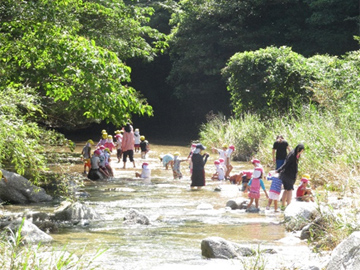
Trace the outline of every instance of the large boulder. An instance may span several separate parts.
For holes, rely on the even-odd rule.
[[[229,259],[238,258],[242,256],[251,256],[255,255],[255,251],[249,248],[241,246],[233,242],[228,241],[220,237],[210,237],[202,240],[201,244],[202,256],[208,258]]]
[[[286,208],[284,212],[284,216],[286,224],[286,228],[288,231],[299,230],[300,230],[313,220],[319,214],[317,208],[317,204],[316,204],[312,202],[305,202],[293,201],[293,202],[289,204]]]
[[[328,265],[326,270],[356,270],[360,269],[360,230],[352,233],[349,237],[342,241],[333,251]]]
[[[0,200],[6,202],[14,204],[23,204],[43,202],[51,201],[52,199],[51,195],[46,194],[45,190],[32,184],[29,180],[20,175],[19,174],[2,170],[3,174],[7,179],[7,183],[3,180],[0,181]]]
[[[99,219],[99,215],[98,214],[94,209],[87,206],[79,202],[72,203],[68,201],[65,201],[61,203],[61,205],[56,209],[55,210],[54,215],[54,219],[58,221],[71,221],[75,223],[78,223],[79,221],[86,220],[95,220]]]
[[[18,219],[12,222],[6,227],[14,233],[16,233],[19,229],[21,225],[21,231],[22,241],[25,243],[43,243],[50,242],[54,239],[53,238],[41,230],[35,225],[29,221],[25,220]]]
[[[142,214],[136,210],[132,209],[124,216],[124,224],[131,225],[139,224],[144,225],[149,225],[150,223],[150,221],[148,217],[143,214]]]

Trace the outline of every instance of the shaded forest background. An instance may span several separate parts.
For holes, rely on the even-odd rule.
[[[214,117],[242,119],[247,113],[259,114],[262,121],[283,115],[302,115],[293,108],[318,104],[320,113],[325,100],[330,104],[342,99],[344,108],[339,115],[356,115],[350,121],[356,124],[359,69],[358,60],[360,27],[359,20],[359,2],[355,0],[284,0],[280,1],[252,0],[164,0],[160,1],[84,0],[38,1],[4,0],[0,2],[0,88],[3,100],[0,106],[0,160],[2,167],[12,166],[19,173],[29,171],[38,175],[39,168],[46,167],[46,155],[43,148],[46,143],[66,143],[66,139],[54,131],[59,131],[71,139],[97,139],[101,129],[112,131],[122,127],[128,118],[150,141],[188,141],[198,138],[201,125]],[[327,106],[333,112],[341,107]]]

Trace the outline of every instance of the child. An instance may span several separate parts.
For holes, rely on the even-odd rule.
[[[95,146],[98,147],[105,144],[107,141],[108,135],[105,131],[104,133],[103,131],[102,136],[97,145]]]
[[[108,135],[107,140],[104,144],[105,148],[108,148],[110,151],[111,154],[114,148],[115,149],[116,146],[115,145],[113,141],[113,139],[112,135]]]
[[[265,188],[264,184],[262,180],[263,170],[262,168],[256,167],[253,173],[253,177],[248,184],[246,190],[250,191],[249,192],[248,195],[250,199],[250,201],[248,205],[247,204],[247,209],[249,209],[255,199],[255,205],[256,209],[259,209],[260,188],[260,186],[263,190],[268,199],[268,195]]]
[[[241,191],[245,191],[246,188],[248,183],[252,177],[253,171],[251,170],[244,170],[237,174],[236,174],[230,177],[230,182],[233,184],[239,185],[242,184]]]
[[[232,172],[233,166],[231,164],[231,154],[235,151],[235,147],[232,145],[230,145],[228,149],[226,151],[226,158],[225,162],[227,171],[226,172],[225,178],[228,179],[230,175],[231,170]]]
[[[269,192],[269,196],[268,205],[265,210],[269,210],[273,200],[274,202],[274,211],[278,213],[277,206],[278,208],[277,204],[280,198],[282,183],[281,179],[278,178],[280,174],[276,173],[272,176],[272,175],[270,172],[268,176],[266,179],[270,181],[272,181]]]
[[[159,157],[161,162],[162,162],[163,166],[168,170],[170,164],[171,168],[173,168],[173,166],[174,156],[170,154],[167,154]]]
[[[142,165],[142,170],[141,174],[137,172],[135,172],[135,176],[141,178],[150,178],[151,176],[151,171],[149,167],[148,168],[148,163],[144,162]]]
[[[99,157],[100,161],[99,165],[100,169],[99,170],[107,177],[109,177],[109,174],[106,168],[106,163],[105,152],[104,154],[105,147],[102,145],[98,148],[99,152]]]
[[[104,172],[100,167],[100,161],[99,157],[100,153],[100,150],[95,150],[92,157],[91,158],[91,168],[88,174],[88,178],[92,180],[97,180],[102,179],[106,176]]]
[[[219,160],[220,164],[219,164],[224,170],[225,176],[227,172],[227,166],[226,168],[225,160],[223,158],[219,158]]]
[[[116,140],[116,146],[118,163],[120,163],[120,162],[122,155],[122,148],[121,150],[122,138],[123,137],[122,134],[123,130],[119,130],[115,131],[115,133],[117,135],[114,136]]]
[[[180,163],[187,160],[183,160],[179,158],[180,154],[179,152],[175,152],[174,155],[173,165],[172,169],[173,171],[173,175],[174,179],[181,179],[183,176],[180,170]]]
[[[110,153],[111,153],[109,149],[110,148],[106,148],[104,149],[105,163],[105,167],[107,171],[110,174],[108,175],[112,177],[114,176],[112,168],[110,165],[111,158],[110,157]]]
[[[307,187],[310,179],[310,175],[306,174],[302,176],[302,177],[300,186],[297,189],[296,196],[296,200],[298,201],[302,201],[309,202],[310,200],[313,202],[314,202],[313,195],[310,188]]]
[[[94,143],[91,139],[89,139],[86,144],[83,148],[81,153],[82,155],[82,159],[84,163],[84,174],[87,174],[86,169],[87,167],[89,172],[91,168],[91,161],[90,163],[91,153],[91,145],[95,144]]]
[[[220,181],[225,180],[225,173],[224,168],[220,166],[220,161],[216,160],[215,159],[214,164],[216,168],[216,171],[211,178],[213,180],[218,180]]]
[[[149,151],[149,144],[147,140],[145,140],[145,136],[140,136],[140,142],[141,140],[140,144],[141,154],[141,158],[144,159],[146,158],[146,155]]]
[[[140,146],[140,135],[139,130],[137,127],[134,132],[134,148],[135,152],[139,152]]]

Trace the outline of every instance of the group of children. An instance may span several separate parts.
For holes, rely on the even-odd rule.
[[[111,158],[111,154],[116,148],[116,155],[118,163],[120,162],[123,153],[122,150],[122,141],[123,137],[124,129],[114,131],[115,134],[114,137],[116,141],[113,140],[113,136],[108,134],[106,130],[102,130],[101,137],[99,141],[96,145],[96,149],[91,156],[91,148],[94,144],[93,140],[89,139],[86,143],[81,152],[84,165],[84,172],[90,180],[95,180],[112,177],[114,176],[112,168],[110,164]],[[150,151],[149,143],[144,136],[139,134],[139,129],[135,129],[134,136],[134,148],[135,152],[141,151],[141,158],[145,160],[146,154]]]
[[[268,176],[265,178],[272,183],[271,184],[269,189],[269,193],[267,193],[263,180],[264,174],[264,170],[259,160],[254,158],[251,162],[254,166],[254,171],[243,171],[236,175],[230,177],[230,182],[234,184],[242,185],[241,191],[248,192],[248,195],[250,201],[247,207],[249,209],[255,200],[255,206],[257,209],[259,205],[260,191],[262,188],[265,194],[268,199],[268,203],[266,209],[269,210],[271,206],[272,202],[274,202],[274,211],[278,213],[278,201],[280,200],[280,196],[282,188],[282,181],[279,177],[279,174],[274,171],[269,172]],[[308,202],[309,201],[313,201],[313,195],[311,190],[308,186],[310,178],[309,174],[304,174],[301,179],[301,183],[297,189],[296,194],[296,200]]]
[[[235,149],[233,145],[228,147],[225,143],[220,150],[213,147],[213,151],[217,151],[219,155],[219,159],[214,161],[215,168],[215,172],[212,176],[211,180],[228,180],[233,184],[241,185],[240,191],[247,192],[250,201],[246,208],[250,208],[254,201],[257,209],[258,207],[260,195],[260,190],[262,188],[268,200],[268,204],[266,209],[269,210],[273,201],[274,203],[274,209],[276,213],[278,210],[278,206],[277,202],[279,201],[282,188],[282,181],[279,177],[279,174],[274,171],[270,172],[266,178],[268,181],[272,181],[270,186],[269,195],[267,192],[263,181],[264,175],[264,170],[259,160],[254,158],[251,162],[254,166],[254,170],[246,170],[242,171],[238,174],[233,175],[229,177],[232,167],[230,163],[231,159],[231,154]],[[308,174],[304,174],[301,180],[301,183],[297,189],[296,194],[296,199],[299,201],[313,201],[313,196],[311,190],[308,186],[310,178]]]

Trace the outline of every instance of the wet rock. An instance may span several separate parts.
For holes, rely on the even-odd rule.
[[[54,219],[58,221],[71,221],[75,223],[79,223],[80,220],[95,220],[99,219],[99,216],[97,212],[93,209],[79,202],[72,203],[68,201],[65,201],[55,210],[54,215]]]
[[[260,212],[260,209],[255,207],[256,206],[251,205],[253,206],[250,206],[247,210],[246,208],[246,212],[252,213],[256,213]]]
[[[360,231],[354,232],[348,237],[339,244],[332,252],[331,257],[329,263],[326,268],[326,270],[355,270],[360,269]]]
[[[219,192],[223,189],[219,186],[218,186],[214,189],[215,192]]]
[[[247,207],[248,202],[245,200],[241,198],[235,198],[237,199],[232,199],[230,200],[226,203],[226,207],[230,207],[232,210],[241,209],[246,209]]]
[[[34,213],[29,213],[26,215],[26,219],[30,221],[35,225],[41,230],[46,233],[57,233],[59,230],[58,226],[54,221],[53,223],[52,218],[49,214],[41,212],[32,212]]]
[[[17,219],[19,220],[12,221],[6,228],[10,229],[13,233],[16,233],[23,222],[23,224],[21,230],[21,235],[23,239],[22,239],[24,243],[43,243],[50,242],[54,239],[53,238],[41,230],[35,225],[29,221],[25,220]]]
[[[208,258],[229,259],[238,258],[242,256],[251,256],[255,255],[255,251],[249,248],[241,246],[233,242],[231,242],[219,237],[210,237],[202,240],[201,244],[202,256]]]
[[[148,217],[143,214],[142,214],[136,210],[132,209],[124,216],[124,224],[131,225],[139,224],[144,225],[149,225],[150,223],[150,221]]]
[[[317,206],[315,203],[309,202],[305,202],[293,201],[292,203],[287,206],[284,212],[284,219],[285,217],[286,226],[285,226],[288,231],[296,230],[300,230],[308,224],[318,215]]]
[[[0,181],[0,200],[10,203],[15,204],[25,204],[43,202],[47,202],[52,200],[52,197],[46,193],[44,189],[36,186],[32,184],[29,180],[20,175],[15,173],[2,170],[3,174],[7,179],[8,181],[6,182],[3,180]]]

